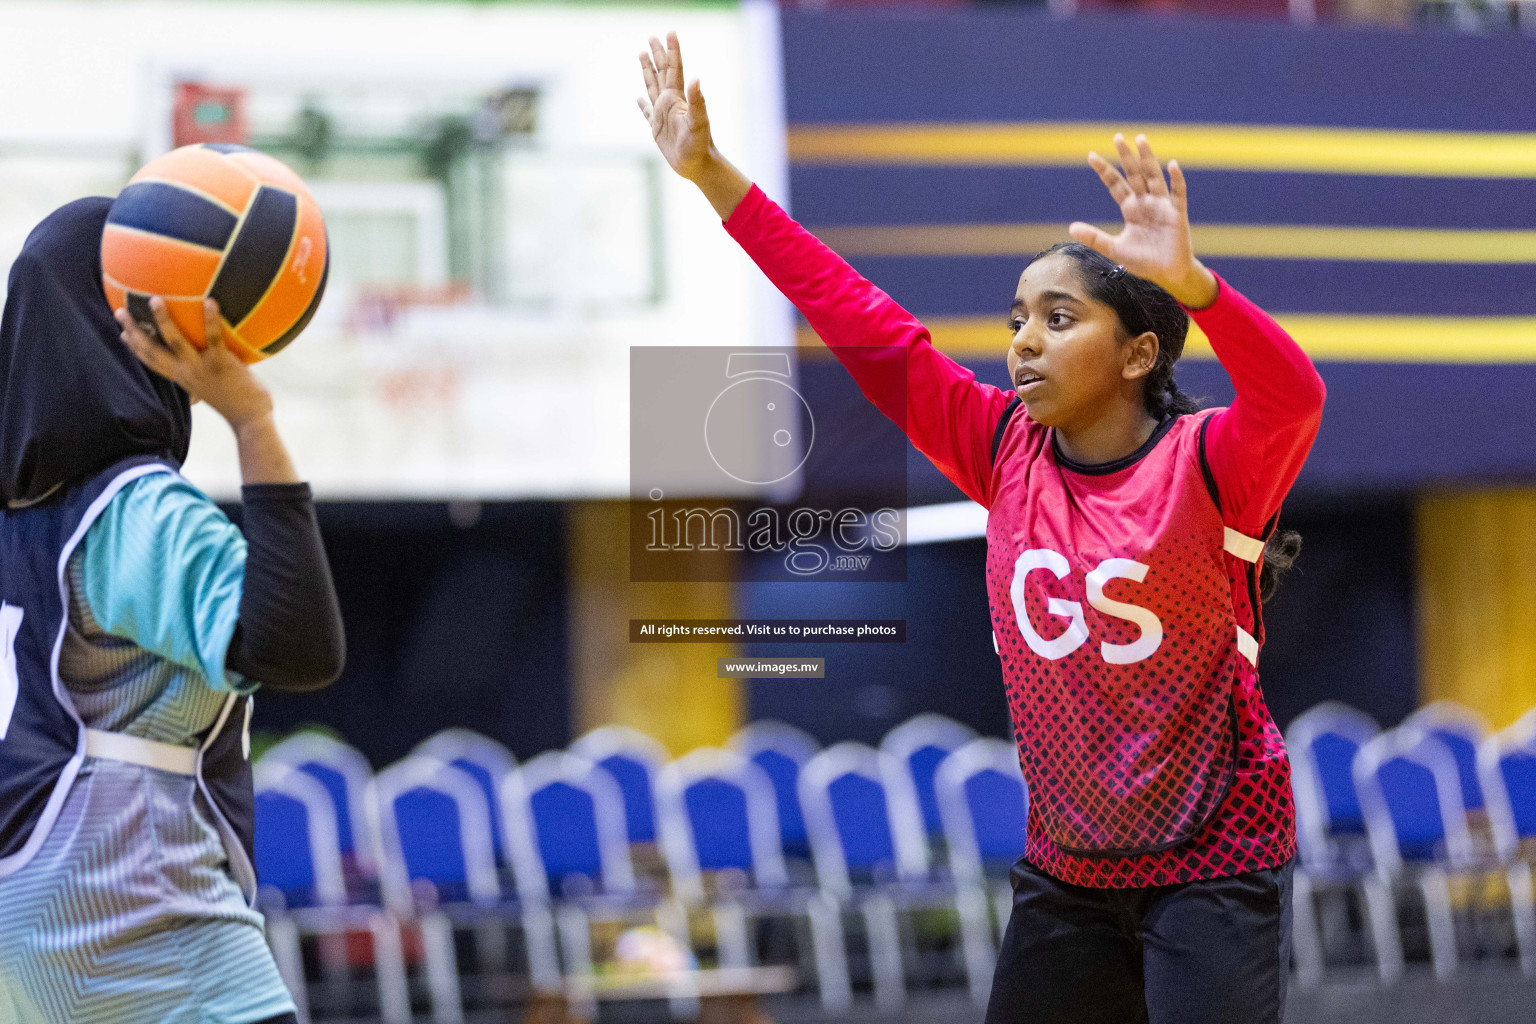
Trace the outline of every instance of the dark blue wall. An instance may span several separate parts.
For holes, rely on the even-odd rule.
[[[1342,25],[1299,28],[1278,22],[1123,15],[1056,19],[1039,10],[907,9],[892,7],[819,13],[790,9],[783,16],[783,41],[788,120],[792,123],[1102,120],[1245,123],[1487,131],[1536,130],[1534,42],[1515,34],[1490,36]]]
[[[521,759],[569,742],[571,725],[567,653],[563,511],[557,503],[483,504],[477,521],[466,529],[455,526],[442,502],[322,505],[319,515],[346,626],[348,661],[339,683],[311,695],[260,691],[253,727],[279,733],[311,721],[336,729],[380,767],[406,754],[416,742],[449,725],[468,727],[502,741]]]
[[[1036,10],[786,12],[783,18],[789,126],[1089,122],[1107,125],[1101,151],[1110,151],[1109,125],[1285,125],[1336,129],[1532,132],[1536,127],[1536,39],[1327,25],[1303,29],[1266,21],[1116,16],[1055,20]],[[1401,489],[1442,481],[1536,480],[1536,330],[1526,362],[1478,365],[1430,356],[1428,362],[1324,363],[1329,401],[1317,446],[1298,486],[1304,492]],[[832,161],[792,163],[789,198],[796,218],[809,227],[1113,221],[1117,211],[1086,162],[1076,167],[862,164],[833,156]],[[1229,170],[1186,166],[1195,223],[1482,230],[1536,229],[1536,179]],[[1536,263],[1210,258],[1211,266],[1271,313],[1408,317],[1536,317]],[[1024,262],[1024,256],[853,255],[854,266],[918,316],[1004,317]],[[1182,371],[1189,389],[1223,403],[1231,393],[1218,366],[1192,360]],[[915,464],[909,479],[917,497],[946,491],[931,472]],[[997,357],[974,366],[982,377],[1001,382],[1005,334],[999,327]],[[1476,320],[1466,319],[1456,330],[1475,333]]]

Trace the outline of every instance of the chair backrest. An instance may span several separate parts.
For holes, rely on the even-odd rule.
[[[1395,875],[1405,862],[1442,859],[1455,867],[1470,864],[1473,851],[1455,758],[1439,738],[1420,729],[1392,729],[1363,744],[1354,759],[1353,774],[1376,868],[1382,875]]]
[[[484,795],[492,823],[498,864],[510,865],[510,856],[507,850],[506,828],[502,817],[498,795],[502,781],[516,766],[516,760],[507,748],[495,740],[468,729],[452,728],[438,732],[413,748],[412,755],[432,757],[458,768],[473,777]]]
[[[855,879],[921,881],[928,877],[928,853],[921,816],[908,771],[894,756],[859,743],[843,742],[824,749],[805,765],[799,779],[800,797],[817,876],[822,888],[842,897],[851,893]]]
[[[372,776],[372,769],[366,758],[354,748],[329,736],[315,732],[299,732],[277,743],[264,754],[261,760],[287,764],[314,776],[329,792],[336,810],[338,843],[344,858],[350,858],[362,874],[371,877],[376,873],[374,851],[368,837],[366,814],[363,804],[365,788]]]
[[[656,840],[653,785],[656,773],[668,759],[667,751],[658,741],[636,730],[621,726],[604,726],[591,731],[571,743],[569,752],[592,762],[610,773],[618,784],[623,797],[626,829],[629,843],[648,843]]]
[[[758,887],[781,887],[789,881],[781,849],[773,785],[766,773],[750,760],[732,751],[702,747],[664,766],[657,775],[656,790],[659,839],[675,886],[684,898],[699,900],[705,896],[701,872],[735,869],[745,873]]]
[[[398,913],[410,914],[416,907],[411,884],[420,880],[432,883],[443,902],[497,903],[502,897],[495,864],[489,814],[476,781],[464,771],[432,758],[408,757],[379,772],[367,788],[366,803],[378,861],[381,887],[386,904]]]
[[[1485,806],[1485,800],[1479,778],[1477,760],[1479,748],[1488,737],[1491,731],[1485,718],[1473,710],[1453,701],[1436,701],[1419,709],[1405,719],[1402,726],[1422,728],[1434,734],[1444,742],[1455,758],[1463,793],[1463,800],[1469,810],[1480,810]]]
[[[785,854],[804,858],[810,855],[808,842],[798,794],[798,779],[802,767],[821,747],[815,738],[805,731],[778,721],[762,720],[748,725],[731,737],[728,745],[732,750],[753,762],[767,774],[774,789],[782,849]]]
[[[347,902],[334,805],[327,789],[314,777],[282,762],[263,759],[253,770],[255,805],[255,863],[259,885],[280,892],[284,908],[340,905]]]
[[[1340,702],[1328,701],[1316,706],[1294,719],[1284,735],[1292,766],[1292,781],[1296,804],[1298,835],[1303,860],[1312,865],[1327,863],[1336,857],[1335,838],[1341,835],[1365,835],[1365,826],[1352,774],[1353,761],[1360,747],[1381,732],[1377,723],[1366,714]]]
[[[1014,745],[994,738],[978,738],[956,750],[942,761],[934,778],[951,870],[958,881],[980,884],[990,864],[1005,870],[1024,853],[1029,794]]]
[[[943,825],[934,789],[934,776],[940,763],[951,753],[977,737],[974,730],[946,716],[924,712],[892,728],[881,741],[880,749],[896,758],[908,772],[921,810],[924,828],[929,835],[940,834]]]
[[[527,762],[504,779],[500,796],[507,824],[518,894],[527,901],[546,902],[553,896],[582,895],[582,889],[609,894],[633,893],[636,886],[626,833],[623,796],[613,776],[586,759],[561,751],[550,751]]]
[[[1515,857],[1521,841],[1536,838],[1536,710],[1510,727],[1488,738],[1479,749],[1479,772],[1491,828],[1499,855],[1507,862]]]

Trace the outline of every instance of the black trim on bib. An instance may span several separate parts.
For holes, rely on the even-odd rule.
[[[1020,396],[1014,395],[1002,412],[995,428],[991,443],[991,461],[995,465],[999,449],[1008,424],[1022,402]]]
[[[1222,505],[1216,482],[1208,461],[1207,450],[1207,432],[1212,416],[1206,416],[1201,423],[1199,434],[1198,453],[1200,467],[1203,479],[1209,494],[1218,512],[1222,513]]]
[[[1054,428],[1050,430],[1052,451],[1055,460],[1062,468],[1084,475],[1108,475],[1128,468],[1145,458],[1169,432],[1181,414],[1167,414],[1157,425],[1149,437],[1134,451],[1117,459],[1101,463],[1082,463],[1065,456],[1059,449],[1057,435]]]

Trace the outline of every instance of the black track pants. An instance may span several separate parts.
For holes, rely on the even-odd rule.
[[[1278,1024],[1282,1020],[1291,945],[1291,864],[1229,877],[1174,885],[1133,889],[1098,889],[1066,884],[1021,860],[1012,868],[1013,908],[1002,943],[985,1024]]]

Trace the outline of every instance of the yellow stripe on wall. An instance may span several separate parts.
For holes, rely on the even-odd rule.
[[[1195,250],[1203,257],[1320,259],[1354,261],[1511,264],[1536,263],[1536,230],[1463,230],[1281,225],[1195,224],[1192,228]],[[1066,223],[974,223],[954,224],[816,227],[812,232],[846,259],[867,256],[1014,256],[1026,258],[1068,238]],[[1097,226],[1114,234],[1123,225],[1104,223]]]
[[[1536,177],[1536,133],[1404,131],[1383,129],[1169,123],[1092,122],[1072,123],[944,123],[820,125],[791,127],[788,134],[788,154],[794,164],[893,164],[1085,167],[1088,150],[1113,155],[1112,134],[1146,132],[1160,158],[1177,158],[1183,166],[1217,169],[1446,177]]]
[[[1536,317],[1392,317],[1307,314],[1284,314],[1275,318],[1314,360],[1434,363],[1536,363]],[[1005,326],[1006,311],[1001,308],[995,317],[933,317],[924,319],[936,347],[956,358],[1003,358],[1009,339]],[[1214,358],[1210,342],[1193,322],[1184,355],[1196,359]],[[813,331],[801,326],[798,343],[813,350],[821,347]]]

